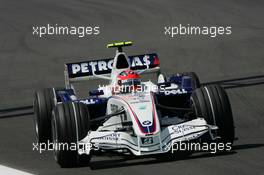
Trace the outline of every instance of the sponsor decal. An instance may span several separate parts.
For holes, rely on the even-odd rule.
[[[100,140],[111,140],[109,141],[113,140],[116,141],[120,138],[120,134],[116,133],[112,133],[114,134],[111,134],[97,138]]]
[[[189,93],[184,89],[175,89],[171,90],[165,90],[164,93],[166,95],[171,95],[184,94]]]
[[[153,144],[153,138],[151,137],[147,137],[145,138],[141,138],[141,141],[143,145]]]
[[[95,61],[87,62],[72,64],[71,66],[72,74],[83,73],[87,73],[91,72],[92,74],[92,70],[98,71],[102,72],[100,71],[109,71],[107,70],[112,69],[113,64],[113,60],[103,60],[101,61]]]
[[[81,62],[77,63],[72,63],[66,64],[68,70],[69,78],[72,78],[86,76],[91,76],[95,75],[93,73],[97,74],[98,75],[107,74],[111,73],[111,71],[113,67],[113,61],[115,61],[111,58],[112,59],[105,59],[90,61]],[[131,69],[142,70],[148,68],[146,67],[153,68],[159,66],[159,63],[157,54],[153,53],[154,54],[149,54],[133,56],[128,56],[128,58],[131,64]]]
[[[143,95],[135,95],[137,96],[133,95],[135,96],[130,96],[126,98],[124,98],[128,101],[129,101],[130,104],[147,103],[151,102],[149,98],[147,96]]]
[[[152,125],[152,122],[148,120],[144,121],[141,123],[146,126],[148,126]]]
[[[178,134],[183,133],[187,131],[195,129],[195,126],[180,125],[178,126],[174,126],[172,127],[173,133]]]
[[[149,103],[151,101],[149,100],[140,100],[138,101],[134,101],[130,102],[130,104],[134,104],[143,103]]]
[[[136,56],[132,58],[134,59],[131,60],[131,67],[144,66],[150,65],[150,61],[148,59],[151,57],[148,55],[144,55],[143,58],[140,58],[140,56]]]
[[[96,104],[97,102],[97,100],[95,99],[86,99],[84,100],[80,100],[80,102],[88,105],[91,104]]]

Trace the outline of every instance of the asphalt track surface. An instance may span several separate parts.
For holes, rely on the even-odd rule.
[[[0,0],[0,109],[16,108],[31,105],[33,100],[32,95],[35,89],[52,86],[63,86],[63,63],[93,58],[105,58],[112,57],[115,51],[105,48],[106,43],[114,41],[130,40],[134,41],[134,46],[125,49],[129,55],[150,52],[157,52],[161,60],[161,65],[163,72],[168,73],[187,71],[196,71],[202,82],[209,82],[228,79],[232,86],[233,78],[250,77],[242,80],[244,84],[239,79],[235,86],[227,88],[233,110],[237,139],[233,153],[225,155],[204,155],[194,156],[184,160],[170,161],[162,161],[149,158],[143,159],[127,160],[120,157],[94,157],[90,167],[63,169],[58,166],[53,159],[51,152],[39,153],[31,150],[34,139],[34,128],[31,109],[27,109],[11,112],[7,118],[0,119],[0,164],[6,166],[34,174],[128,174],[135,174],[139,175],[154,174],[264,174],[264,87],[263,83],[264,67],[264,10],[264,1],[258,0],[253,1],[249,0],[204,0],[200,1],[192,0],[183,1],[177,0],[170,0],[156,1],[150,0],[140,1],[78,0],[74,1],[66,0],[24,0]],[[100,35],[82,38],[65,36],[52,36],[40,38],[32,35],[32,26],[47,25],[46,23],[66,25],[93,25],[100,26]],[[232,35],[213,38],[205,36],[187,36],[171,38],[164,34],[164,26],[174,26],[180,24],[202,25],[203,26],[232,25]],[[83,87],[87,92],[94,82],[87,86]],[[2,111],[1,116],[8,113]]]

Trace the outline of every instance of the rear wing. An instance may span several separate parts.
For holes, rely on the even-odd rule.
[[[65,80],[66,86],[73,82],[85,80],[96,79],[98,79],[97,75],[102,75],[107,76],[111,74],[114,58],[109,59],[93,60],[89,61],[70,63],[65,64]],[[145,70],[144,73],[159,72],[160,69],[158,55],[155,53],[151,53],[151,54],[128,56],[128,60],[130,61],[131,69],[134,70]]]

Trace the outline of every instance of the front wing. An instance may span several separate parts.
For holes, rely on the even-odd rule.
[[[171,150],[174,143],[179,142],[188,141],[192,140],[197,139],[209,131],[212,138],[211,130],[217,129],[217,126],[212,126],[207,124],[205,120],[201,118],[199,118],[187,122],[175,125],[171,125],[165,128],[159,133],[155,135],[151,135],[144,137],[134,136],[131,134],[125,132],[105,131],[93,131],[89,132],[87,136],[77,144],[84,145],[78,151],[79,154],[90,154],[90,150],[119,150],[126,149],[130,150],[133,154],[137,156],[154,154],[165,153]]]

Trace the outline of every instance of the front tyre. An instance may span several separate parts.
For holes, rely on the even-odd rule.
[[[53,88],[47,88],[45,89],[39,90],[35,92],[34,97],[34,102],[33,107],[34,105],[34,110],[35,116],[34,114],[35,131],[38,144],[39,143],[47,143],[48,140],[51,140],[51,115],[54,105],[55,101],[55,89]]]
[[[197,89],[192,93],[191,97],[191,101],[193,109],[197,117],[202,117],[206,120],[208,124],[212,125],[216,125],[218,128],[216,132],[216,135],[220,137],[220,138],[219,142],[226,143],[230,143],[232,144],[234,140],[234,125],[231,107],[227,94],[223,88],[219,85],[209,85]]]
[[[90,119],[88,109],[83,103],[72,102],[70,103],[58,104],[54,110],[52,119],[51,123],[52,127],[53,145],[55,145],[54,156],[58,164],[62,167],[72,167],[86,165],[90,162],[90,155],[78,155],[78,147],[77,143],[85,137],[90,129]],[[67,149],[64,148],[66,144]],[[59,145],[64,145],[63,147]]]

